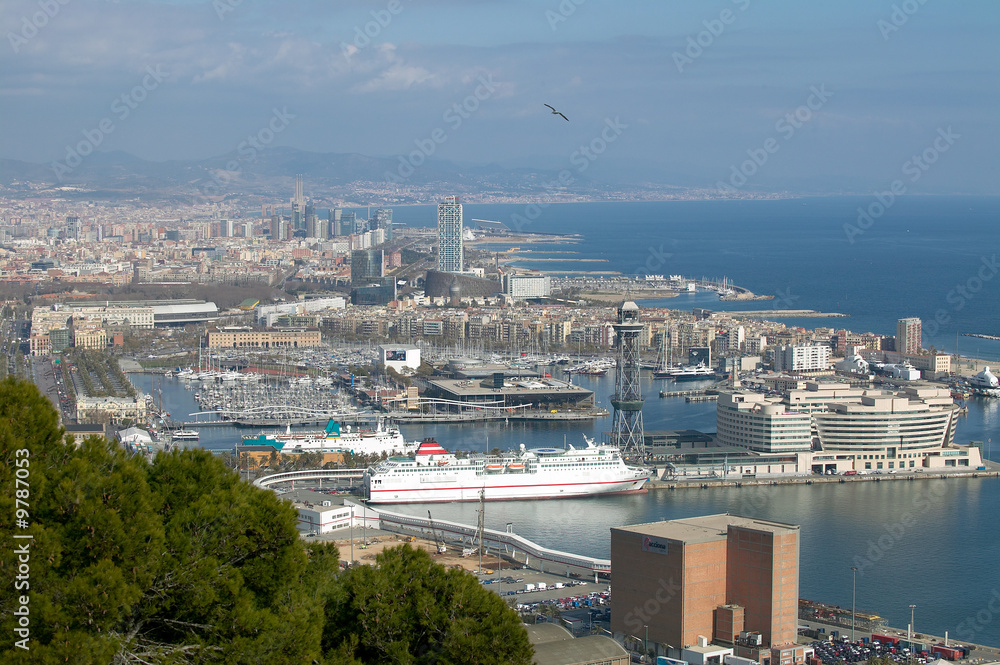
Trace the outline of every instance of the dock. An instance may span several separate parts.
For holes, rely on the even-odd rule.
[[[996,471],[995,464],[987,471],[976,470],[941,472],[926,472],[898,474],[844,476],[840,475],[819,475],[780,477],[748,477],[732,474],[732,478],[704,477],[693,477],[658,480],[651,480],[645,484],[645,488],[652,491],[662,490],[754,487],[788,485],[808,485],[828,483],[843,484],[865,482],[910,482],[916,480],[986,478],[1000,478],[1000,472]]]

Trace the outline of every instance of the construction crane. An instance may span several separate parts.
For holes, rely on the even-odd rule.
[[[432,516],[430,511],[428,511],[428,515],[429,525],[435,542],[436,550],[438,554],[444,554],[447,550],[446,546],[442,539],[439,539],[436,531],[434,527]]]

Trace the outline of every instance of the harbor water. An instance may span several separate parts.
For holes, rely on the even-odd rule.
[[[883,614],[893,626],[905,626],[909,619],[909,605],[916,605],[916,629],[943,636],[946,629],[954,639],[1000,646],[1000,612],[995,612],[1000,594],[1000,521],[1000,478],[900,481],[651,491],[645,494],[548,501],[517,501],[490,503],[486,511],[486,526],[502,530],[510,522],[516,532],[542,545],[600,557],[609,557],[609,529],[614,526],[724,512],[801,524],[801,555],[800,596],[848,607],[851,602],[852,565],[858,568],[858,607]],[[484,450],[502,448],[584,445],[583,436],[605,437],[611,426],[611,417],[588,422],[405,425],[400,428],[408,441],[433,436],[448,449]],[[683,398],[654,398],[658,391],[673,385],[666,381],[643,378],[647,400],[643,411],[645,430],[680,429],[715,430],[715,403],[686,403]],[[958,423],[957,441],[990,441],[1000,428],[1000,399],[975,398],[968,401],[969,411]],[[159,395],[176,420],[199,410],[191,389],[176,379],[157,377]],[[226,427],[203,427],[198,445],[213,451],[231,450],[243,434],[254,434],[255,430]],[[433,504],[432,509],[436,518],[476,524],[478,504]],[[573,376],[574,383],[595,391],[597,401],[605,406],[614,384],[611,376]],[[152,375],[131,375],[138,388],[148,393],[152,386]],[[411,505],[392,509],[424,516],[428,506]],[[1000,445],[989,448],[989,458],[1000,461]]]

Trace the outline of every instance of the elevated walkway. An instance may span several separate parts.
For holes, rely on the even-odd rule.
[[[515,562],[552,574],[580,577],[593,577],[595,581],[601,576],[610,576],[610,559],[602,559],[560,551],[544,547],[514,533],[484,529],[483,538],[485,548]],[[368,511],[378,513],[379,529],[391,532],[433,539],[430,519],[390,512],[376,507],[364,506]],[[443,520],[433,519],[433,529],[448,542],[459,543],[469,548],[478,546],[478,527]]]

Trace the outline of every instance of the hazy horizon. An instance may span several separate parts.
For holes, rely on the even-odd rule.
[[[597,181],[798,193],[883,191],[900,181],[906,194],[999,194],[997,110],[1000,106],[1000,5],[984,1],[956,5],[913,0],[871,3],[854,0],[831,6],[772,6],[753,0],[672,3],[636,2],[626,6],[593,0],[528,1],[344,2],[331,6],[240,0],[191,1],[15,0],[4,13],[0,157],[48,165],[73,162],[71,153],[120,151],[154,162],[251,154],[283,146],[314,152],[396,157],[417,168],[427,160],[580,173]],[[551,104],[570,120],[552,114],[543,104]]]

